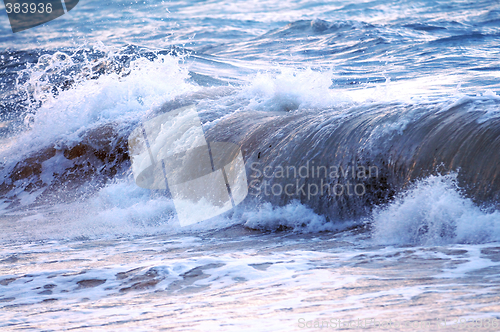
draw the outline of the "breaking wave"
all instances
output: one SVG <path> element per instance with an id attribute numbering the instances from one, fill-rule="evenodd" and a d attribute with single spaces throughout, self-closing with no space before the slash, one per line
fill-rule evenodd
<path id="1" fill-rule="evenodd" d="M 392 98 L 390 93 L 380 94 L 381 89 L 389 90 L 394 86 L 388 82 L 356 92 L 332 88 L 332 71 L 280 68 L 274 73 L 258 73 L 241 82 L 231 83 L 208 78 L 189 71 L 182 55 L 161 53 L 130 57 L 123 61 L 115 54 L 91 60 L 58 52 L 40 57 L 37 64 L 23 72 L 25 78 L 16 89 L 27 95 L 22 124 L 11 124 L 11 130 L 2 136 L 1 157 L 0 207 L 3 216 L 19 216 L 22 211 L 40 211 L 15 220 L 56 220 L 36 237 L 65 236 L 92 236 L 102 234 L 133 234 L 172 230 L 180 232 L 167 192 L 152 192 L 136 187 L 131 174 L 127 138 L 140 122 L 185 105 L 196 104 L 208 140 L 231 142 L 241 147 L 249 178 L 249 195 L 242 206 L 225 215 L 188 229 L 205 229 L 241 224 L 248 228 L 262 230 L 337 231 L 372 220 L 375 240 L 404 243 L 480 242 L 498 239 L 497 207 L 500 199 L 500 179 L 498 167 L 500 160 L 500 97 L 491 92 L 475 97 L 458 95 L 436 98 Z M 75 220 L 71 231 L 56 230 L 63 220 Z M 296 175 L 301 167 L 307 169 L 308 176 Z M 337 195 L 339 187 L 354 192 Z M 58 211 L 65 216 L 58 219 L 50 215 Z M 485 212 L 478 206 L 489 206 L 491 211 Z M 263 183 L 269 187 L 268 195 L 263 190 Z"/>

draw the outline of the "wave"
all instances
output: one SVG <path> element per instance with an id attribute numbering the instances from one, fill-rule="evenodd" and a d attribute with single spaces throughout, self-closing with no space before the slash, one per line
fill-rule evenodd
<path id="1" fill-rule="evenodd" d="M 248 168 L 249 177 L 261 183 L 266 180 L 269 187 L 283 188 L 289 183 L 316 189 L 327 183 L 332 187 L 342 185 L 345 189 L 349 179 L 353 186 L 360 184 L 367 190 L 363 195 L 317 195 L 313 197 L 288 195 L 260 194 L 260 198 L 282 206 L 298 198 L 302 203 L 310 206 L 318 213 L 337 218 L 351 218 L 365 214 L 371 206 L 385 203 L 416 180 L 436 174 L 458 173 L 458 184 L 477 203 L 498 204 L 500 184 L 498 175 L 500 120 L 496 115 L 500 105 L 497 97 L 480 98 L 465 98 L 453 104 L 439 103 L 411 105 L 389 104 L 362 105 L 343 109 L 310 110 L 298 112 L 239 111 L 225 117 L 207 131 L 207 138 L 233 142 L 241 144 L 247 166 L 255 163 L 254 169 Z M 294 174 L 277 174 L 284 168 L 305 167 L 304 176 Z M 372 170 L 374 174 L 368 175 L 354 173 Z M 325 168 L 336 174 L 325 174 Z"/>
<path id="2" fill-rule="evenodd" d="M 498 207 L 500 190 L 498 171 L 500 135 L 500 98 L 491 92 L 477 97 L 455 96 L 436 99 L 417 98 L 406 100 L 381 98 L 372 90 L 359 91 L 360 94 L 373 94 L 361 101 L 342 91 L 331 87 L 332 72 L 281 69 L 278 74 L 257 74 L 247 84 L 237 85 L 204 86 L 197 83 L 178 56 L 163 55 L 149 58 L 140 58 L 130 61 L 126 76 L 110 69 L 91 79 L 83 79 L 56 94 L 43 92 L 43 100 L 29 120 L 29 128 L 3 141 L 0 192 L 3 215 L 24 208 L 33 209 L 83 201 L 88 202 L 78 208 L 80 218 L 90 206 L 97 206 L 97 217 L 111 221 L 115 230 L 120 218 L 131 219 L 135 223 L 153 225 L 163 217 L 171 228 L 174 213 L 166 193 L 148 193 L 132 184 L 127 138 L 140 122 L 185 105 L 196 104 L 208 141 L 231 142 L 241 147 L 249 181 L 249 195 L 240 209 L 211 224 L 226 225 L 237 222 L 255 229 L 288 229 L 335 230 L 361 223 L 381 207 L 393 206 L 392 213 L 404 206 L 400 197 L 411 190 L 415 184 L 433 177 L 454 174 L 463 197 L 477 206 Z M 387 214 L 379 213 L 374 217 L 377 221 Z"/>

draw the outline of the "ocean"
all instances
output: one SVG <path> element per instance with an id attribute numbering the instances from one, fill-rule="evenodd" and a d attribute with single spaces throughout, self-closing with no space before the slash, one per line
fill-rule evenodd
<path id="1" fill-rule="evenodd" d="M 159 1 L 111 1 L 81 0 L 70 12 L 44 24 L 14 34 L 4 6 L 0 14 L 0 330 L 175 331 L 314 331 L 318 330 L 421 331 L 499 331 L 500 325 L 500 10 L 499 1 L 389 0 L 316 1 L 310 0 Z"/>

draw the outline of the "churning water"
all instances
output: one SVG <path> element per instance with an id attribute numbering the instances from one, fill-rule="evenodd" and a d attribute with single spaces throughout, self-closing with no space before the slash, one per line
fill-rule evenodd
<path id="1" fill-rule="evenodd" d="M 66 329 L 111 330 L 284 331 L 326 329 L 365 330 L 455 330 L 497 331 L 500 324 L 500 12 L 498 1 L 273 1 L 88 1 L 81 1 L 71 12 L 42 26 L 12 34 L 6 14 L 0 21 L 0 244 L 0 326 L 2 330 L 55 330 Z M 133 130 L 144 121 L 186 105 L 195 105 L 207 140 L 229 142 L 240 146 L 248 179 L 248 196 L 230 212 L 181 228 L 169 190 L 150 190 L 137 187 L 131 167 L 128 139 Z M 190 138 L 177 140 L 178 148 L 189 147 Z"/>

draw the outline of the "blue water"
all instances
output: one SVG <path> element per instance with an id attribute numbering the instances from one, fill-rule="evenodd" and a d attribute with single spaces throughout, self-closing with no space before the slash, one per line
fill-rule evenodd
<path id="1" fill-rule="evenodd" d="M 209 1 L 142 1 L 138 2 L 118 1 L 81 1 L 76 10 L 42 26 L 12 35 L 6 16 L 0 23 L 1 42 L 4 50 L 43 50 L 72 49 L 84 47 L 133 45 L 155 49 L 168 49 L 173 46 L 193 51 L 194 59 L 201 73 L 229 75 L 244 80 L 248 69 L 268 70 L 271 65 L 290 65 L 298 67 L 315 67 L 335 70 L 334 84 L 341 86 L 385 81 L 388 77 L 394 81 L 434 75 L 459 76 L 462 88 L 482 87 L 498 91 L 497 84 L 500 10 L 497 1 L 461 1 L 451 4 L 447 1 L 365 1 L 339 2 L 291 1 L 282 3 L 274 1 L 233 1 L 229 2 Z M 239 68 L 227 73 L 228 67 Z"/>
<path id="2" fill-rule="evenodd" d="M 4 7 L 0 11 L 0 304 L 1 330 L 59 330 L 64 328 L 100 330 L 137 330 L 296 331 L 304 321 L 372 319 L 432 324 L 447 319 L 446 331 L 455 331 L 471 320 L 483 320 L 478 330 L 495 331 L 494 323 L 499 323 L 500 170 L 500 3 L 496 1 L 226 1 L 81 1 L 68 14 L 45 24 L 13 35 Z M 314 161 L 319 165 L 347 165 L 354 160 L 381 170 L 364 197 L 298 197 L 251 195 L 233 211 L 188 227 L 181 227 L 168 193 L 140 188 L 135 183 L 127 150 L 127 137 L 141 121 L 186 104 L 196 104 L 206 137 L 241 145 L 250 178 L 250 164 L 257 161 L 262 167 L 299 166 Z M 285 185 L 284 179 L 272 178 L 269 183 Z"/>

